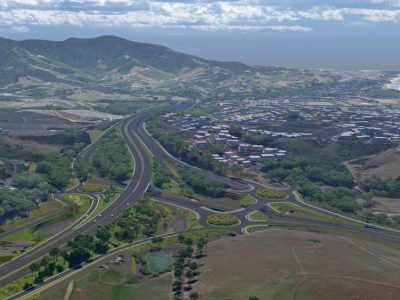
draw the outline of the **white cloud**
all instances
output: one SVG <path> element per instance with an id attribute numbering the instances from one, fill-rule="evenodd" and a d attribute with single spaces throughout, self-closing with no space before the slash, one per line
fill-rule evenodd
<path id="1" fill-rule="evenodd" d="M 14 32 L 22 33 L 23 32 L 28 32 L 29 30 L 29 28 L 25 26 L 12 26 L 10 29 Z"/>
<path id="2" fill-rule="evenodd" d="M 188 1 L 114 0 L 91 0 L 87 1 L 79 0 L 0 0 L 0 24 L 11 27 L 48 26 L 66 25 L 81 26 L 122 26 L 135 28 L 150 27 L 177 28 L 191 28 L 199 30 L 238 30 L 243 31 L 260 30 L 293 31 L 308 32 L 313 30 L 306 22 L 341 22 L 349 20 L 349 24 L 355 24 L 359 22 L 396 22 L 400 20 L 400 9 L 380 9 L 368 7 L 362 8 L 319 6 L 301 9 L 296 9 L 280 6 L 267 5 L 265 0 L 211 1 L 204 0 Z M 389 0 L 371 0 L 375 2 L 389 2 Z"/>
<path id="3" fill-rule="evenodd" d="M 341 9 L 331 8 L 321 8 L 315 7 L 310 10 L 300 11 L 299 14 L 302 18 L 313 20 L 326 21 L 343 21 L 345 18 L 343 13 Z"/>
<path id="4" fill-rule="evenodd" d="M 283 26 L 279 25 L 281 26 L 266 26 L 267 29 L 271 29 L 272 30 L 284 32 L 287 31 L 297 31 L 308 32 L 313 31 L 313 29 L 309 27 L 301 26 Z"/>
<path id="5" fill-rule="evenodd" d="M 395 22 L 399 20 L 400 18 L 400 10 L 396 10 L 392 9 L 393 10 L 385 9 L 378 10 L 376 9 L 367 9 L 352 8 L 348 9 L 343 9 L 344 12 L 348 14 L 361 16 L 364 20 L 375 22 Z"/>

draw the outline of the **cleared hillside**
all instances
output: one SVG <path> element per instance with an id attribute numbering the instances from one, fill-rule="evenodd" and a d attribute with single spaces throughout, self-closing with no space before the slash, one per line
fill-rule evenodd
<path id="1" fill-rule="evenodd" d="M 268 229 L 248 235 L 216 241 L 209 244 L 207 250 L 207 256 L 201 260 L 201 274 L 193 289 L 202 295 L 202 299 L 212 300 L 233 299 L 246 299 L 250 296 L 255 296 L 263 300 L 271 299 L 284 300 L 289 299 L 303 300 L 322 299 L 326 300 L 367 299 L 397 299 L 400 291 L 400 279 L 398 275 L 400 270 L 400 251 L 375 243 L 326 234 L 320 234 L 290 230 Z"/>

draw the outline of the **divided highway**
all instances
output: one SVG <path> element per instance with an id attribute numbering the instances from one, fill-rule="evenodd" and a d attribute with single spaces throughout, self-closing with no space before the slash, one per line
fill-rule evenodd
<path id="1" fill-rule="evenodd" d="M 111 204 L 100 214 L 96 216 L 90 221 L 78 228 L 69 228 L 61 232 L 35 247 L 31 250 L 0 266 L 0 286 L 4 285 L 12 281 L 29 272 L 29 264 L 44 255 L 48 253 L 51 248 L 56 247 L 61 247 L 80 234 L 87 234 L 94 233 L 99 224 L 107 224 L 120 214 L 137 199 L 146 192 L 150 182 L 151 172 L 151 162 L 143 146 L 133 133 L 136 128 L 137 120 L 140 116 L 136 116 L 123 121 L 120 127 L 121 134 L 134 158 L 135 164 L 132 179 L 126 188 L 116 200 Z M 100 143 L 95 143 L 88 149 L 89 153 L 93 153 L 94 148 Z"/>
<path id="2" fill-rule="evenodd" d="M 148 151 L 162 161 L 175 165 L 184 165 L 185 163 L 178 160 L 165 151 L 149 134 L 145 127 L 145 122 L 154 114 L 150 113 L 143 113 L 124 120 L 118 125 L 121 135 L 129 148 L 135 162 L 133 174 L 131 180 L 119 197 L 102 212 L 98 214 L 89 221 L 78 227 L 78 222 L 49 239 L 11 261 L 0 266 L 0 286 L 6 284 L 29 272 L 29 264 L 46 254 L 54 247 L 63 247 L 68 241 L 81 234 L 94 234 L 99 224 L 107 224 L 120 214 L 136 200 L 145 193 L 150 184 L 151 178 L 152 166 Z M 346 224 L 312 220 L 304 218 L 298 218 L 269 212 L 266 205 L 267 201 L 257 196 L 256 190 L 263 186 L 255 182 L 247 182 L 234 178 L 217 175 L 209 171 L 190 166 L 199 173 L 210 178 L 223 182 L 225 186 L 239 193 L 247 193 L 253 196 L 258 202 L 247 207 L 230 213 L 234 215 L 240 220 L 241 224 L 227 229 L 242 235 L 244 227 L 255 225 L 266 225 L 302 227 L 313 226 L 325 228 L 336 229 L 365 234 L 400 243 L 400 235 L 395 233 L 361 226 L 354 226 Z M 155 196 L 155 200 L 190 209 L 196 212 L 200 218 L 199 223 L 206 229 L 221 229 L 207 223 L 207 216 L 218 212 L 202 207 L 199 203 L 179 200 L 163 196 Z M 246 218 L 249 213 L 256 210 L 265 211 L 268 216 L 277 220 L 272 222 L 256 222 L 250 221 Z M 97 256 L 94 260 L 98 260 L 111 254 L 150 240 L 152 238 L 136 241 L 126 246 L 111 250 L 106 254 Z M 99 139 L 83 153 L 82 159 L 85 163 L 89 163 L 92 155 L 100 143 Z M 70 269 L 47 280 L 42 286 L 44 286 L 76 271 Z M 289 189 L 289 201 L 301 205 L 294 195 L 293 190 Z M 30 292 L 24 290 L 8 299 L 16 299 Z M 90 210 L 94 211 L 97 198 L 93 196 L 93 202 Z M 77 186 L 69 192 L 76 192 L 79 186 Z M 170 233 L 162 236 L 172 236 L 178 233 Z M 302 222 L 294 225 L 293 221 Z"/>

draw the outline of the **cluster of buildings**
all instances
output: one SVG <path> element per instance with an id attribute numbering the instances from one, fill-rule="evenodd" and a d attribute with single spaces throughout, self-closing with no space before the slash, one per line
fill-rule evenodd
<path id="1" fill-rule="evenodd" d="M 236 163 L 246 166 L 269 159 L 279 160 L 288 155 L 284 149 L 266 148 L 261 145 L 247 144 L 242 143 L 239 138 L 229 133 L 229 124 L 233 123 L 241 126 L 242 132 L 246 134 L 265 137 L 270 140 L 309 139 L 328 138 L 335 142 L 357 140 L 368 143 L 384 143 L 400 141 L 400 107 L 396 105 L 384 105 L 365 99 L 351 99 L 347 101 L 339 99 L 306 101 L 306 99 L 297 99 L 286 98 L 278 101 L 264 100 L 245 100 L 241 101 L 229 100 L 223 100 L 212 103 L 213 111 L 205 116 L 194 116 L 190 114 L 181 115 L 177 113 L 164 114 L 164 120 L 169 124 L 175 126 L 178 130 L 194 132 L 189 139 L 190 144 L 199 149 L 206 149 L 211 145 L 220 145 L 223 150 L 223 155 L 213 154 L 214 159 L 221 162 L 231 164 Z"/>
<path id="2" fill-rule="evenodd" d="M 307 139 L 312 138 L 319 134 L 325 137 L 329 135 L 333 141 L 342 140 L 356 140 L 373 143 L 382 143 L 400 141 L 400 108 L 395 105 L 382 105 L 367 99 L 353 99 L 345 101 L 339 99 L 306 101 L 305 99 L 289 98 L 277 101 L 263 100 L 254 100 L 236 101 L 230 100 L 216 102 L 218 109 L 211 115 L 211 119 L 216 119 L 226 122 L 234 122 L 242 125 L 247 128 L 247 133 L 265 135 L 272 139 Z M 310 130 L 294 132 L 281 131 L 288 124 L 298 124 L 302 128 L 309 128 Z M 258 129 L 267 126 L 269 130 Z M 273 130 L 278 126 L 280 130 Z"/>
<path id="3" fill-rule="evenodd" d="M 267 159 L 276 160 L 281 160 L 285 158 L 288 153 L 284 150 L 280 150 L 276 148 L 267 148 L 262 145 L 251 144 L 245 143 L 241 143 L 238 137 L 231 135 L 226 125 L 219 125 L 217 126 L 209 126 L 208 131 L 202 130 L 198 131 L 195 135 L 192 136 L 191 141 L 194 146 L 200 149 L 206 148 L 210 145 L 222 145 L 224 151 L 222 157 L 218 154 L 213 154 L 214 159 L 219 162 L 231 164 L 238 163 L 244 167 L 248 167 L 252 164 L 260 163 Z"/>
<path id="4" fill-rule="evenodd" d="M 223 155 L 215 154 L 212 155 L 215 160 L 222 163 L 232 164 L 235 163 L 242 165 L 243 167 L 247 167 L 253 164 L 262 162 L 267 159 L 278 160 L 285 158 L 287 154 L 285 150 L 281 150 L 276 148 L 266 148 L 262 145 L 258 145 L 241 143 L 239 137 L 230 134 L 228 125 L 219 123 L 203 116 L 199 117 L 195 117 L 190 114 L 180 115 L 176 113 L 163 114 L 164 121 L 173 126 L 179 127 L 181 131 L 196 131 L 188 140 L 193 146 L 199 149 L 205 149 L 212 145 L 220 145 L 223 149 Z M 246 129 L 248 133 L 257 134 L 272 134 L 271 132 L 263 131 L 255 131 L 251 129 Z"/>
<path id="5" fill-rule="evenodd" d="M 400 113 L 396 113 L 395 111 L 375 110 L 373 112 L 362 110 L 357 111 L 353 111 L 349 114 L 346 122 L 336 125 L 339 134 L 333 138 L 344 141 L 349 140 L 357 140 L 365 142 L 378 143 L 387 143 L 400 141 Z"/>
<path id="6" fill-rule="evenodd" d="M 266 160 L 281 160 L 285 158 L 287 154 L 287 151 L 274 148 L 266 148 L 261 145 L 243 144 L 239 144 L 237 148 L 233 148 L 228 151 L 224 151 L 223 155 L 215 154 L 212 155 L 216 161 L 224 163 L 232 164 L 237 163 L 244 167 L 248 167 L 253 164 L 260 163 Z"/>

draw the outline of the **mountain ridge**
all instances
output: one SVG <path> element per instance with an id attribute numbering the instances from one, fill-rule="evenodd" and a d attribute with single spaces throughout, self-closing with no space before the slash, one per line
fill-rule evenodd
<path id="1" fill-rule="evenodd" d="M 0 37 L 0 92 L 18 91 L 35 98 L 53 96 L 61 96 L 65 98 L 83 90 L 89 92 L 116 93 L 132 95 L 145 95 L 151 98 L 168 98 L 175 97 L 213 99 L 235 98 L 240 99 L 263 99 L 270 97 L 288 96 L 298 94 L 303 97 L 316 91 L 334 91 L 334 87 L 329 85 L 342 76 L 334 72 L 322 72 L 273 66 L 251 66 L 238 62 L 224 62 L 205 59 L 197 56 L 175 51 L 165 46 L 132 41 L 111 35 L 92 38 L 69 38 L 62 41 L 53 41 L 32 39 L 17 41 Z M 360 78 L 370 76 L 359 73 Z"/>

